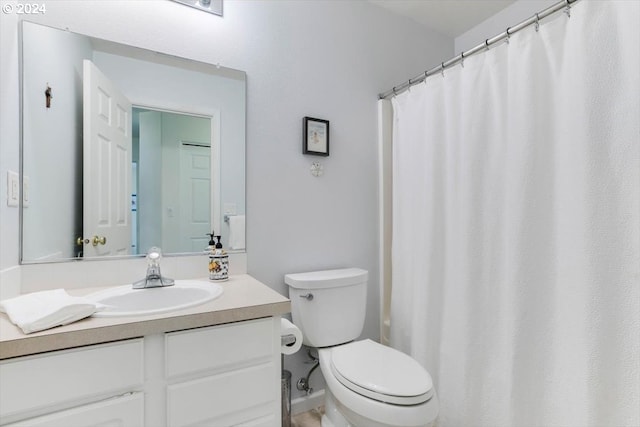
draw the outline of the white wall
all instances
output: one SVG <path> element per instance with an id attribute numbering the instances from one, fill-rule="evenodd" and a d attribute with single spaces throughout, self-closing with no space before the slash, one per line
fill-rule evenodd
<path id="1" fill-rule="evenodd" d="M 453 41 L 419 26 L 409 19 L 394 15 L 365 1 L 227 1 L 222 18 L 168 1 L 85 1 L 47 1 L 46 14 L 28 18 L 98 37 L 247 71 L 247 232 L 248 272 L 281 293 L 288 294 L 282 278 L 285 273 L 355 265 L 370 271 L 369 311 L 363 336 L 378 338 L 378 281 L 376 103 L 377 95 L 451 56 Z M 0 125 L 0 174 L 4 180 L 7 169 L 17 170 L 18 108 L 17 17 L 0 13 L 1 40 L 0 67 L 0 105 L 2 109 Z M 331 121 L 331 157 L 325 158 L 301 155 L 302 119 L 305 115 Z M 0 268 L 18 264 L 18 210 L 6 208 L 3 198 L 0 210 L 2 237 L 0 245 Z M 286 360 L 295 382 L 309 366 L 300 364 L 302 355 Z M 324 176 L 317 178 L 310 175 L 309 168 L 313 160 L 324 164 Z M 318 372 L 312 378 L 312 386 L 321 388 Z"/>

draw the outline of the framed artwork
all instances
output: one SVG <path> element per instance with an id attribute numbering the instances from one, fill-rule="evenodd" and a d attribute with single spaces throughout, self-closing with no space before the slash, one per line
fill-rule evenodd
<path id="1" fill-rule="evenodd" d="M 306 154 L 322 156 L 329 156 L 329 121 L 325 120 L 308 117 L 303 117 L 303 154 Z"/>

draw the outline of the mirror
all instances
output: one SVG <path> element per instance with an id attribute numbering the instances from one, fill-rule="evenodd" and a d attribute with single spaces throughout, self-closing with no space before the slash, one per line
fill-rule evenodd
<path id="1" fill-rule="evenodd" d="M 246 77 L 244 72 L 176 57 L 23 21 L 21 29 L 22 86 L 21 90 L 22 120 L 21 170 L 24 192 L 21 210 L 21 263 L 46 262 L 143 254 L 152 246 L 160 246 L 165 254 L 202 252 L 206 247 L 211 229 L 222 236 L 223 246 L 230 251 L 244 252 Z"/>

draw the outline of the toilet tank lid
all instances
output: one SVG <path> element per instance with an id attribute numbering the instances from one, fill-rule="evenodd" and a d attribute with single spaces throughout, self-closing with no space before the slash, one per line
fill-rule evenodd
<path id="1" fill-rule="evenodd" d="M 362 283 L 367 281 L 368 277 L 368 271 L 358 268 L 344 268 L 339 269 L 299 273 L 285 275 L 285 283 L 293 288 L 302 289 L 319 289 L 353 285 Z"/>

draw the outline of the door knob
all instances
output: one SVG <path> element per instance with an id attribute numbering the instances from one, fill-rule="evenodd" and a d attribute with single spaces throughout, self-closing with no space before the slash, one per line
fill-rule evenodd
<path id="1" fill-rule="evenodd" d="M 89 244 L 90 242 L 90 240 L 88 239 L 83 239 L 82 237 L 78 237 L 76 240 L 76 245 L 81 246 L 84 244 Z"/>
<path id="2" fill-rule="evenodd" d="M 105 236 L 100 237 L 98 236 L 94 236 L 92 241 L 92 245 L 95 246 L 99 245 L 97 244 L 105 245 L 107 240 Z"/>

